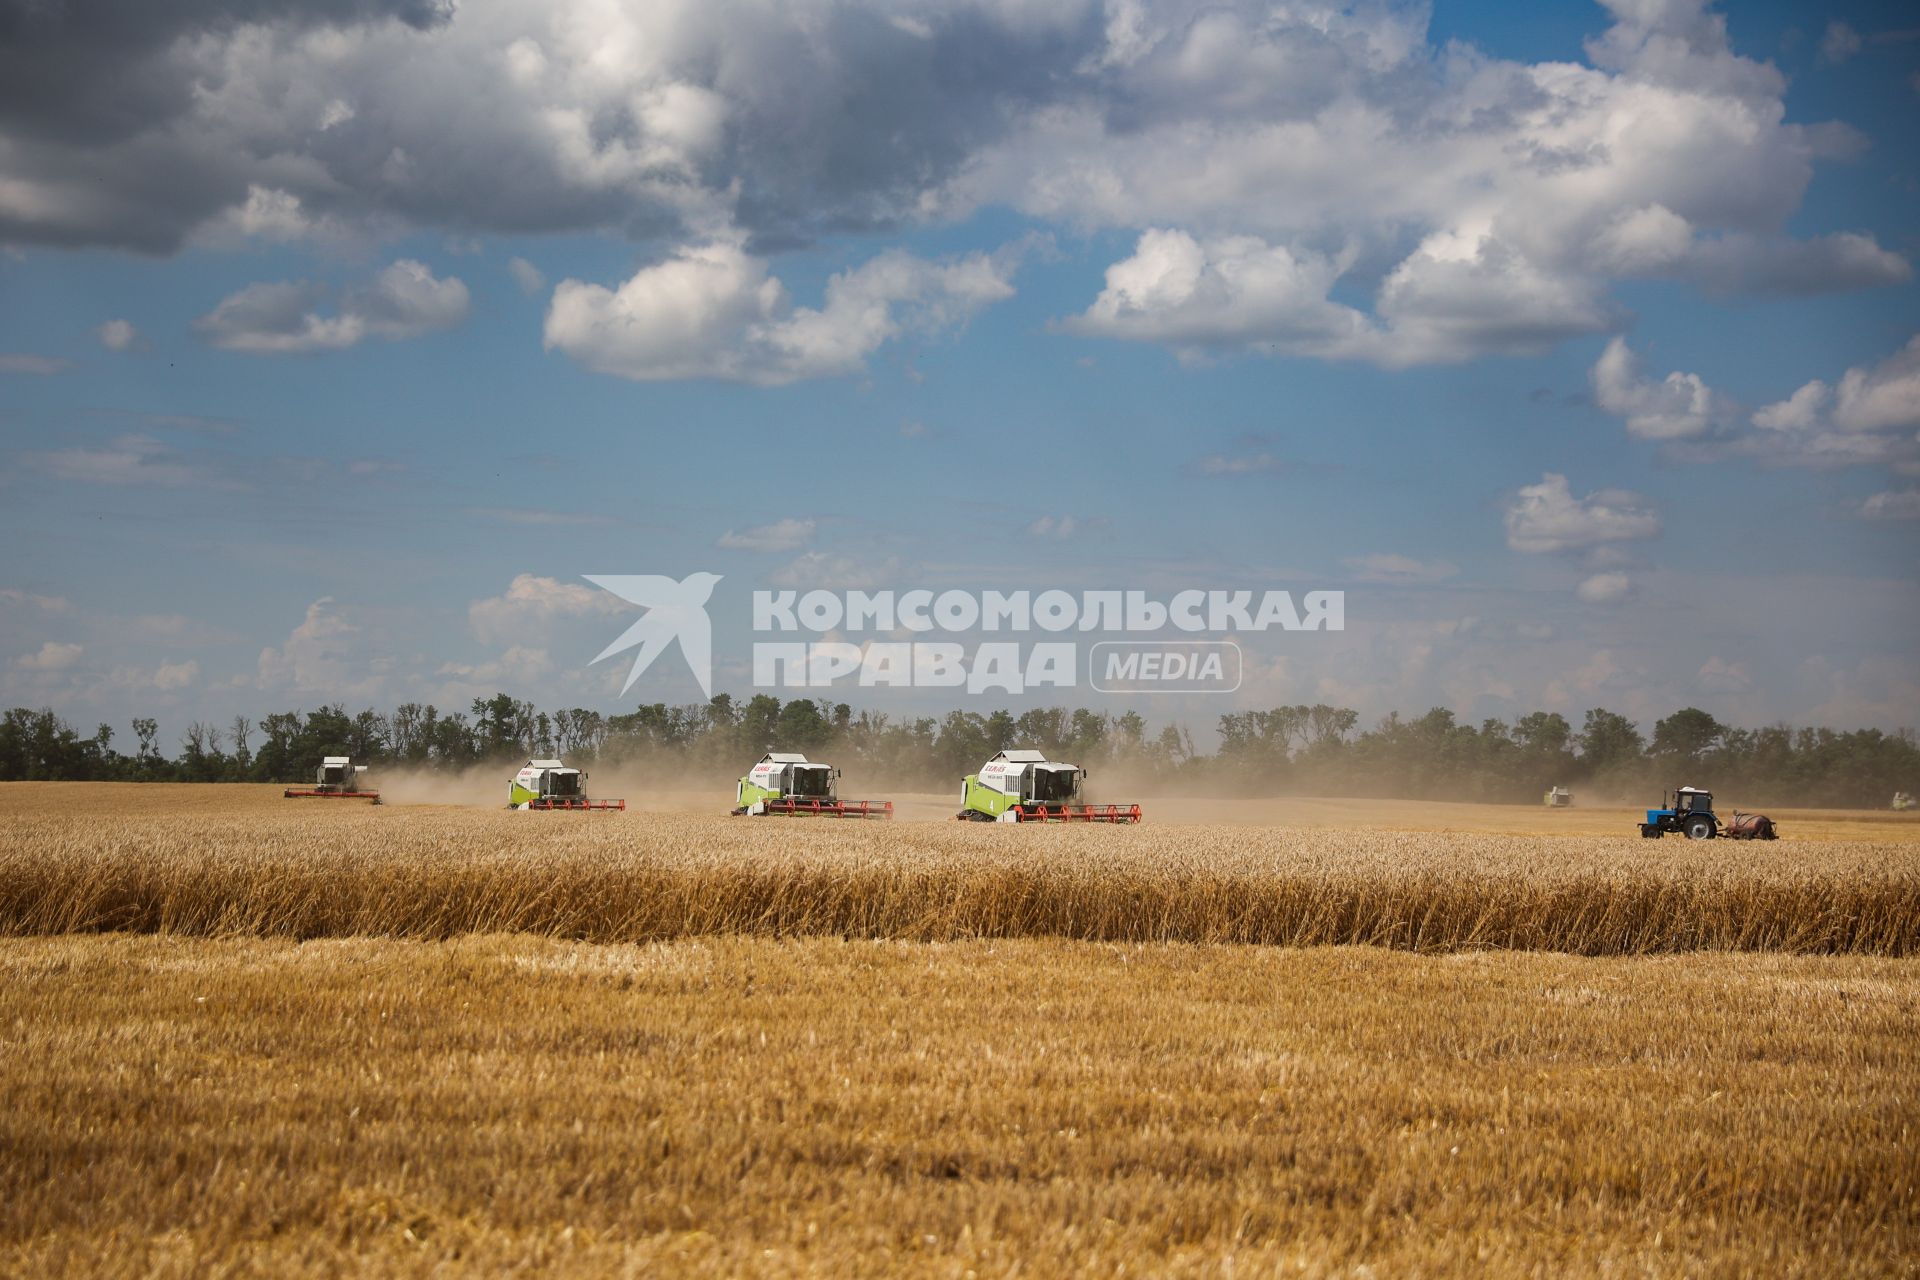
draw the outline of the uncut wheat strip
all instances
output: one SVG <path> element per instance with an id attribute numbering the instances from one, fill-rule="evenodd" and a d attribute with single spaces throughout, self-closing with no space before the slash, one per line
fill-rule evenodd
<path id="1" fill-rule="evenodd" d="M 516 840 L 468 851 L 460 829 L 396 850 L 371 829 L 315 847 L 304 828 L 270 828 L 263 837 L 237 824 L 210 824 L 190 832 L 148 827 L 122 843 L 97 828 L 69 827 L 52 854 L 9 847 L 0 888 L 1 923 L 14 932 L 110 928 L 188 933 L 445 935 L 479 931 L 525 931 L 608 938 L 699 932 L 890 934 L 939 937 L 1049 935 L 1119 939 L 1357 942 L 1421 949 L 1474 947 L 1499 934 L 1511 946 L 1617 953 L 1699 948 L 1907 951 L 1915 945 L 1915 877 L 1905 871 L 1839 876 L 1773 868 L 1692 878 L 1649 865 L 1595 875 L 1595 860 L 1516 876 L 1499 857 L 1414 860 L 1405 841 L 1352 845 L 1351 867 L 1314 849 L 1304 855 L 1263 842 L 1199 858 L 1189 847 L 1076 842 L 1077 832 L 1059 832 L 1030 843 L 925 840 L 898 857 L 871 839 L 740 841 L 622 850 L 603 838 L 572 850 L 548 827 Z"/>

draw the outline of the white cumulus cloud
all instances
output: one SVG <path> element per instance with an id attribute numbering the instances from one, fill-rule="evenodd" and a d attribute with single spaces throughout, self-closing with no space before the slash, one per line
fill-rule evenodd
<path id="1" fill-rule="evenodd" d="M 135 327 L 126 319 L 116 318 L 104 322 L 95 329 L 95 335 L 103 347 L 111 351 L 122 352 L 134 348 L 139 341 L 139 335 Z"/>
<path id="2" fill-rule="evenodd" d="M 980 254 L 938 264 L 892 249 L 829 279 L 821 308 L 796 307 L 766 263 L 731 240 L 684 246 L 670 258 L 641 269 L 615 289 L 567 278 L 555 288 L 545 324 L 545 343 L 595 370 L 641 381 L 706 378 L 770 385 L 861 372 L 867 357 L 887 341 L 907 332 L 934 332 L 960 324 L 981 308 L 1013 295 L 1010 258 Z"/>
<path id="3" fill-rule="evenodd" d="M 442 664 L 437 671 L 438 675 L 450 678 L 464 685 L 496 688 L 502 685 L 523 684 L 536 680 L 552 669 L 552 663 L 547 650 L 516 645 L 508 648 L 496 658 L 473 664 L 450 662 Z"/>
<path id="4" fill-rule="evenodd" d="M 207 342 L 224 349 L 263 354 L 283 354 L 345 349 L 371 337 L 399 341 L 454 327 L 466 319 L 471 301 L 465 284 L 457 278 L 436 278 L 428 267 L 416 260 L 400 259 L 383 270 L 370 283 L 346 289 L 332 315 L 317 309 L 327 291 L 311 283 L 256 283 L 228 296 L 195 325 Z"/>
<path id="5" fill-rule="evenodd" d="M 1295 354 L 1354 355 L 1373 337 L 1369 323 L 1357 310 L 1328 301 L 1327 294 L 1343 270 L 1338 263 L 1245 236 L 1222 237 L 1205 243 L 1178 229 L 1150 229 L 1140 236 L 1132 256 L 1107 268 L 1105 288 L 1085 312 L 1064 322 L 1067 330 L 1085 335 L 1160 342 L 1195 354 L 1208 348 L 1269 345 Z"/>
<path id="6" fill-rule="evenodd" d="M 1511 246 L 1486 234 L 1440 233 L 1430 236 L 1382 281 L 1371 315 L 1328 296 L 1348 268 L 1350 256 L 1329 257 L 1248 236 L 1224 236 L 1203 241 L 1183 230 L 1160 228 L 1142 233 L 1132 256 L 1107 268 L 1105 288 L 1086 311 L 1065 321 L 1063 328 L 1078 334 L 1162 343 L 1190 358 L 1215 350 L 1249 350 L 1337 359 L 1364 359 L 1388 366 L 1455 362 L 1494 352 L 1531 352 L 1564 337 L 1602 330 L 1614 323 L 1613 311 L 1591 278 L 1544 269 Z"/>
<path id="7" fill-rule="evenodd" d="M 1757 430 L 1745 444 L 1757 456 L 1780 465 L 1819 466 L 1881 464 L 1907 470 L 1920 463 L 1920 441 L 1913 434 L 1920 426 L 1920 338 L 1918 334 L 1900 350 L 1875 365 L 1850 367 L 1833 384 L 1817 378 L 1804 383 L 1787 398 L 1762 406 L 1750 416 Z"/>
<path id="8" fill-rule="evenodd" d="M 1625 491 L 1603 490 L 1576 499 L 1564 474 L 1545 473 L 1540 483 L 1520 488 L 1508 504 L 1504 516 L 1507 544 L 1514 550 L 1531 553 L 1579 551 L 1605 543 L 1656 537 L 1662 529 L 1660 517 L 1642 497 Z"/>
<path id="9" fill-rule="evenodd" d="M 360 630 L 342 615 L 332 597 L 322 597 L 309 606 L 302 621 L 291 631 L 283 645 L 263 648 L 256 662 L 255 682 L 260 689 L 315 694 L 330 698 L 371 686 L 367 671 L 357 657 L 356 639 Z"/>
<path id="10" fill-rule="evenodd" d="M 1789 234 L 1818 166 L 1859 154 L 1867 139 L 1842 123 L 1801 120 L 1778 68 L 1735 49 L 1724 17 L 1699 0 L 1614 0 L 1591 12 L 1596 36 L 1525 62 L 1434 36 L 1422 4 L 1272 4 L 1257 0 L 960 0 L 942 6 L 874 0 L 644 4 L 589 0 L 356 0 L 352 4 L 144 5 L 142 22 L 102 41 L 80 7 L 40 4 L 6 45 L 0 101 L 0 241 L 169 252 L 200 237 L 373 243 L 414 230 L 454 235 L 600 233 L 689 247 L 622 284 L 578 283 L 549 313 L 550 345 L 631 378 L 711 377 L 770 383 L 851 371 L 930 300 L 980 297 L 903 262 L 845 273 L 846 301 L 790 313 L 763 262 L 724 261 L 714 227 L 755 246 L 798 246 L 903 227 L 962 224 L 977 209 L 1002 208 L 1047 225 L 1132 238 L 1136 247 L 1065 327 L 1197 353 L 1253 351 L 1409 365 L 1528 350 L 1620 324 L 1610 287 L 1620 278 L 1672 278 L 1722 293 L 1832 292 L 1911 278 L 1907 259 L 1860 232 Z M 350 345 L 378 329 L 287 285 L 234 303 L 209 334 L 249 350 L 315 350 Z M 697 302 L 693 334 L 673 335 L 656 294 Z M 1833 59 L 1860 40 L 1839 22 L 1822 42 Z"/>
<path id="11" fill-rule="evenodd" d="M 770 585 L 800 589 L 849 590 L 869 590 L 889 583 L 897 577 L 900 562 L 892 556 L 878 561 L 843 554 L 815 550 L 803 553 L 768 576 Z"/>
<path id="12" fill-rule="evenodd" d="M 38 650 L 15 659 L 13 665 L 22 670 L 44 673 L 64 671 L 74 666 L 84 652 L 81 644 L 47 641 Z"/>
<path id="13" fill-rule="evenodd" d="M 543 291 L 546 285 L 546 276 L 539 268 L 525 258 L 516 256 L 508 262 L 508 270 L 520 290 L 528 296 L 536 295 Z"/>
<path id="14" fill-rule="evenodd" d="M 1848 369 L 1836 386 L 1832 416 L 1834 424 L 1844 430 L 1867 431 L 1920 427 L 1920 335 L 1916 335 L 1903 349 L 1871 369 L 1857 367 Z"/>
<path id="15" fill-rule="evenodd" d="M 1709 388 L 1696 373 L 1671 372 L 1658 382 L 1642 376 L 1636 358 L 1623 339 L 1613 338 L 1589 373 L 1598 406 L 1605 411 L 1625 419 L 1629 433 L 1643 439 L 1667 440 L 1701 435 L 1732 415 L 1732 403 Z"/>
<path id="16" fill-rule="evenodd" d="M 556 619 L 609 616 L 625 611 L 626 605 L 612 593 L 587 584 L 565 582 L 532 573 L 516 574 L 503 594 L 471 602 L 468 612 L 470 626 L 477 638 L 486 643 L 523 644 L 531 637 L 543 635 Z"/>
<path id="17" fill-rule="evenodd" d="M 1859 512 L 1864 518 L 1876 520 L 1920 520 L 1920 488 L 1908 488 L 1901 490 L 1887 491 L 1874 494 L 1860 502 Z"/>

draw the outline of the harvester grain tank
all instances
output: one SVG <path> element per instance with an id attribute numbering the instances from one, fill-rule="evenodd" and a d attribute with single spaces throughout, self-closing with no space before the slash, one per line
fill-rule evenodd
<path id="1" fill-rule="evenodd" d="M 735 816 L 811 816 L 888 819 L 893 817 L 892 801 L 840 800 L 836 792 L 840 770 L 824 762 L 811 762 L 801 753 L 768 752 L 737 782 Z"/>
<path id="2" fill-rule="evenodd" d="M 380 793 L 364 784 L 368 766 L 354 763 L 350 756 L 325 756 L 317 769 L 315 782 L 310 788 L 290 787 L 284 790 L 283 798 L 311 798 L 364 799 L 379 804 Z"/>
<path id="3" fill-rule="evenodd" d="M 584 789 L 588 774 L 583 771 L 565 766 L 561 760 L 553 758 L 533 758 L 516 774 L 509 787 L 509 807 L 522 810 L 541 811 L 623 811 L 626 807 L 625 799 L 590 799 Z"/>
<path id="4" fill-rule="evenodd" d="M 1047 760 L 1042 752 L 1031 750 L 1004 750 L 996 753 L 978 772 L 963 779 L 959 819 L 974 821 L 1025 822 L 1044 821 L 1138 823 L 1142 816 L 1139 804 L 1087 804 L 1082 794 L 1087 771 L 1075 765 Z"/>

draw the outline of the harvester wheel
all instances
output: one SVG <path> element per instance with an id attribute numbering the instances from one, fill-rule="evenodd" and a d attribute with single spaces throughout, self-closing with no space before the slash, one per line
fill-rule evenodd
<path id="1" fill-rule="evenodd" d="M 1714 837 L 1714 825 L 1710 819 L 1703 817 L 1696 817 L 1688 822 L 1685 828 L 1686 838 L 1694 840 L 1710 839 Z"/>

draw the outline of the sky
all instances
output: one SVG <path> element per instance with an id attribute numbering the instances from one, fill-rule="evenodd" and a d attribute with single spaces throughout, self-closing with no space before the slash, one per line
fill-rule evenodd
<path id="1" fill-rule="evenodd" d="M 1343 590 L 1345 630 L 1249 634 L 1239 689 L 1195 695 L 836 687 L 827 696 L 897 716 L 1061 704 L 1131 708 L 1204 734 L 1225 711 L 1324 700 L 1376 716 L 1447 706 L 1466 719 L 1609 707 L 1643 723 L 1694 705 L 1734 724 L 1920 725 L 1920 147 L 1920 23 L 1895 4 L 1707 6 L 1683 0 L 1429 5 L 1022 0 L 956 3 L 339 0 L 0 0 L 0 655 L 0 705 L 49 706 L 83 728 L 158 716 L 166 745 L 189 723 L 329 704 L 458 708 L 493 692 L 610 712 L 704 696 L 687 663 L 668 653 L 626 691 L 627 660 L 593 660 L 641 612 L 584 576 L 713 573 L 713 689 L 750 696 L 753 589 Z"/>

